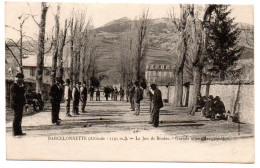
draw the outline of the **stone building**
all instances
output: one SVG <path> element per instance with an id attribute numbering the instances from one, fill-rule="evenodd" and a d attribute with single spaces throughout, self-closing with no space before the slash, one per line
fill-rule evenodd
<path id="1" fill-rule="evenodd" d="M 147 63 L 145 71 L 145 76 L 147 83 L 148 86 L 153 83 L 157 84 L 158 85 L 168 85 L 172 83 L 173 81 L 173 75 L 174 77 L 173 70 L 174 66 L 170 61 L 164 60 L 154 60 L 153 62 Z"/>

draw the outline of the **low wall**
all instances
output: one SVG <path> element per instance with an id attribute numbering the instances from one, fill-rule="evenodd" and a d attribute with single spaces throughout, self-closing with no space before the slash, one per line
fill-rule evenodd
<path id="1" fill-rule="evenodd" d="M 237 110 L 240 114 L 240 118 L 241 122 L 252 123 L 253 125 L 254 121 L 254 85 L 241 85 L 238 106 Z M 227 85 L 215 84 L 210 86 L 210 92 L 209 94 L 214 96 L 219 96 L 225 105 L 227 111 L 228 110 L 233 111 L 238 89 L 238 85 Z M 164 86 L 159 86 L 160 91 L 161 89 L 163 99 L 167 99 L 167 95 L 168 97 L 169 96 L 169 100 L 170 103 L 174 103 L 174 90 L 175 90 L 174 86 L 170 86 L 168 90 L 168 88 Z M 201 88 L 201 92 L 202 96 L 205 95 L 206 91 L 206 85 L 202 85 Z M 191 101 L 192 95 L 193 85 L 190 85 L 189 96 L 189 102 Z M 183 98 L 183 102 L 184 102 L 186 95 L 186 91 L 185 93 L 186 88 L 184 86 Z M 169 90 L 169 95 L 167 94 Z"/>

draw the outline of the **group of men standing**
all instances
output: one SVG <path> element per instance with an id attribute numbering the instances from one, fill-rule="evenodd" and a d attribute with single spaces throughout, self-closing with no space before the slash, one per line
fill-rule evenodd
<path id="1" fill-rule="evenodd" d="M 67 79 L 66 82 L 64 90 L 64 99 L 66 103 L 66 114 L 69 118 L 70 117 L 72 116 L 70 112 L 70 104 L 72 100 L 73 102 L 73 106 L 72 113 L 75 115 L 79 115 L 79 103 L 81 100 L 81 109 L 82 113 L 84 113 L 87 99 L 87 91 L 86 82 L 84 81 L 81 87 L 81 82 L 78 82 L 73 89 L 71 89 L 70 84 L 70 79 Z M 59 125 L 61 120 L 59 117 L 60 105 L 62 98 L 63 93 L 62 86 L 63 81 L 59 78 L 56 78 L 56 82 L 51 88 L 50 93 L 50 97 L 52 108 L 52 123 L 55 125 Z"/>
<path id="2" fill-rule="evenodd" d="M 79 103 L 81 100 L 81 110 L 84 114 L 87 98 L 87 94 L 88 92 L 85 80 L 81 87 L 81 82 L 78 82 L 72 90 L 70 84 L 70 79 L 67 78 L 63 93 L 63 79 L 56 77 L 55 84 L 51 86 L 50 93 L 49 92 L 52 109 L 51 116 L 51 120 L 54 125 L 59 125 L 61 120 L 59 117 L 60 108 L 60 104 L 62 100 L 63 95 L 66 103 L 66 115 L 71 118 L 70 107 L 71 101 L 73 101 L 73 108 L 72 113 L 75 115 L 79 115 Z M 23 108 L 25 104 L 25 91 L 23 83 L 24 75 L 20 73 L 18 73 L 15 78 L 15 80 L 11 87 L 11 107 L 14 111 L 13 130 L 13 136 L 21 135 L 25 135 L 21 127 L 23 111 Z M 155 84 L 152 84 L 149 91 L 151 103 L 150 110 L 150 121 L 149 123 L 156 127 L 158 126 L 159 122 L 159 110 L 163 105 L 161 93 L 159 89 L 157 89 Z M 135 115 L 139 115 L 140 111 L 140 104 L 143 99 L 143 90 L 138 82 L 135 82 L 134 85 L 131 85 L 129 95 L 131 106 L 132 111 L 135 111 Z M 124 92 L 122 88 L 120 88 L 121 92 L 120 96 L 124 96 Z M 106 99 L 109 92 L 104 91 Z"/>
<path id="3" fill-rule="evenodd" d="M 158 127 L 159 125 L 159 116 L 160 110 L 163 106 L 163 104 L 161 92 L 157 87 L 155 84 L 151 84 L 148 92 L 150 103 L 150 111 L 149 109 L 150 115 L 150 119 L 149 124 L 151 124 L 155 127 Z M 129 94 L 129 98 L 131 107 L 130 106 L 131 111 L 135 111 L 134 115 L 139 115 L 140 113 L 140 104 L 143 99 L 143 90 L 140 86 L 139 82 L 135 82 L 133 86 L 133 84 L 130 84 Z"/>
<path id="4" fill-rule="evenodd" d="M 112 86 L 108 86 L 108 84 L 105 88 L 104 86 L 104 95 L 106 99 L 107 102 L 108 100 L 108 98 L 111 97 L 111 100 L 117 101 L 119 99 L 117 98 L 119 94 L 120 96 L 120 101 L 123 101 L 124 99 L 124 95 L 125 93 L 123 88 L 121 86 L 119 91 L 116 86 L 114 89 Z"/>

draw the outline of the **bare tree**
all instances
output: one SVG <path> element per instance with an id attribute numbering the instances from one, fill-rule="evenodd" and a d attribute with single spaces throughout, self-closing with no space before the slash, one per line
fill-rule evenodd
<path id="1" fill-rule="evenodd" d="M 21 73 L 23 73 L 23 65 L 22 61 L 23 57 L 23 50 L 25 50 L 31 52 L 33 51 L 30 51 L 26 48 L 24 47 L 23 43 L 23 39 L 25 35 L 23 32 L 23 26 L 25 22 L 29 17 L 30 16 L 26 15 L 22 14 L 22 15 L 17 18 L 20 20 L 20 25 L 19 29 L 17 29 L 13 27 L 6 25 L 6 27 L 11 28 L 16 31 L 19 32 L 20 36 L 20 39 L 16 42 L 12 39 L 8 39 L 8 42 L 6 43 L 5 44 L 6 49 L 10 51 L 11 55 L 13 56 L 17 63 L 19 67 Z M 17 58 L 17 57 L 12 49 L 12 47 L 14 47 L 19 50 L 19 62 Z"/>
<path id="2" fill-rule="evenodd" d="M 203 21 L 199 20 L 199 18 L 195 16 L 194 7 L 194 5 L 190 5 L 190 7 L 191 11 L 189 16 L 190 29 L 190 33 L 191 37 L 189 41 L 189 45 L 191 50 L 191 52 L 189 56 L 189 60 L 191 61 L 193 72 L 193 85 L 194 83 L 193 91 L 192 95 L 193 95 L 191 102 L 188 106 L 193 107 L 197 102 L 197 98 L 200 93 L 201 85 L 202 73 L 203 67 L 204 69 L 206 59 L 208 55 L 207 54 L 207 43 L 209 31 L 209 20 L 213 11 L 215 10 L 216 6 L 217 5 L 206 5 L 204 14 L 203 15 Z"/>
<path id="3" fill-rule="evenodd" d="M 45 49 L 44 51 L 45 41 L 45 33 L 46 19 L 46 15 L 49 7 L 47 6 L 46 2 L 42 2 L 41 5 L 41 18 L 40 23 L 37 23 L 32 14 L 32 17 L 36 23 L 39 27 L 38 44 L 37 62 L 36 73 L 36 91 L 37 93 L 42 92 L 43 82 L 43 75 L 44 59 Z"/>
<path id="4" fill-rule="evenodd" d="M 125 87 L 129 85 L 130 81 L 134 80 L 133 79 L 134 73 L 134 65 L 135 47 L 133 42 L 134 40 L 132 34 L 132 25 L 128 30 L 121 35 L 118 46 L 119 46 L 119 55 L 117 65 L 117 69 L 120 75 L 122 83 L 122 86 Z"/>
<path id="5" fill-rule="evenodd" d="M 188 5 L 184 5 L 180 4 L 180 18 L 179 20 L 175 18 L 174 11 L 174 7 L 170 13 L 170 17 L 173 25 L 172 27 L 174 31 L 178 33 L 179 40 L 177 43 L 177 51 L 178 57 L 174 72 L 175 82 L 175 88 L 174 97 L 175 99 L 173 103 L 173 106 L 178 107 L 182 106 L 183 86 L 183 70 L 184 68 L 187 55 L 188 46 L 187 45 L 188 37 L 187 30 L 187 26 L 188 22 L 187 19 L 191 11 L 190 6 Z"/>
<path id="6" fill-rule="evenodd" d="M 71 48 L 70 52 L 71 56 L 70 73 L 70 77 L 71 81 L 73 81 L 74 84 L 78 82 L 79 80 L 80 75 L 85 75 L 83 74 L 79 74 L 82 72 L 81 69 L 81 59 L 83 54 L 84 56 L 84 51 L 86 51 L 86 45 L 88 45 L 88 37 L 87 37 L 89 32 L 90 18 L 87 22 L 86 20 L 86 18 L 87 20 L 85 11 L 82 11 L 78 13 L 72 13 L 70 23 L 70 40 Z"/>
<path id="7" fill-rule="evenodd" d="M 59 77 L 62 78 L 64 73 L 63 62 L 63 56 L 64 46 L 68 43 L 66 42 L 67 32 L 69 27 L 69 23 L 68 22 L 66 18 L 64 28 L 60 33 L 60 40 L 59 44 L 60 44 L 58 55 L 57 62 L 57 75 L 55 75 Z"/>
<path id="8" fill-rule="evenodd" d="M 54 33 L 53 46 L 52 64 L 51 71 L 52 69 L 51 76 L 51 84 L 53 85 L 55 82 L 57 66 L 57 60 L 59 48 L 58 49 L 59 45 L 59 38 L 60 24 L 59 20 L 60 16 L 60 4 L 58 4 L 57 7 L 57 12 L 55 16 L 55 27 L 54 31 L 55 31 Z"/>
<path id="9" fill-rule="evenodd" d="M 137 36 L 136 49 L 137 50 L 135 63 L 136 67 L 135 66 L 136 72 L 136 73 L 135 77 L 137 81 L 140 81 L 141 77 L 141 66 L 140 68 L 141 63 L 145 57 L 148 49 L 147 32 L 148 27 L 148 23 L 149 9 L 145 10 L 143 10 L 139 16 L 139 20 L 135 22 L 135 28 L 137 32 Z"/>

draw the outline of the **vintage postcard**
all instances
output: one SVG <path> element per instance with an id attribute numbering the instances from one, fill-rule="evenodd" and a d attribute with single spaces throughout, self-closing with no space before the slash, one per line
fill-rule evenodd
<path id="1" fill-rule="evenodd" d="M 25 2 L 5 2 L 5 64 L 6 120 L 6 160 L 57 160 L 90 161 L 136 161 L 250 163 L 255 163 L 254 100 L 254 5 L 214 4 L 167 4 L 107 3 Z"/>

